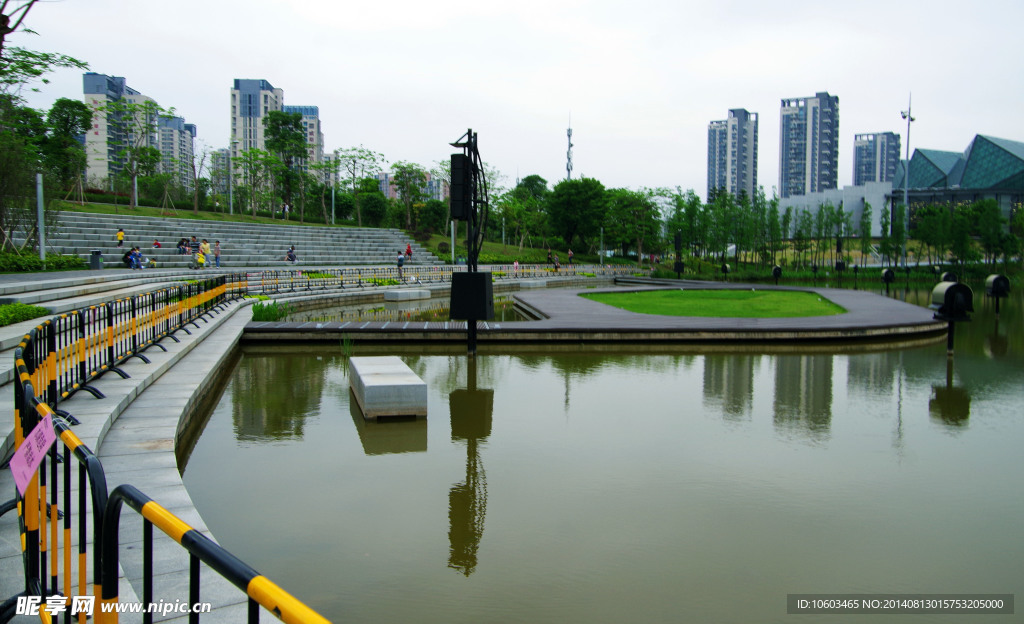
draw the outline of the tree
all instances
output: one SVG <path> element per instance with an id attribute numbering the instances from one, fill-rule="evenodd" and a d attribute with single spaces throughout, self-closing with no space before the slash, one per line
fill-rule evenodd
<path id="1" fill-rule="evenodd" d="M 779 199 L 776 195 L 769 201 L 768 224 L 768 247 L 770 255 L 770 262 L 774 265 L 778 264 L 777 254 L 782 250 L 784 237 L 783 232 L 783 226 L 779 210 Z"/>
<path id="2" fill-rule="evenodd" d="M 61 183 L 67 188 L 73 179 L 77 179 L 85 168 L 86 160 L 85 152 L 77 138 L 85 133 L 91 124 L 92 112 L 84 102 L 64 98 L 60 98 L 53 105 L 47 115 L 48 134 L 43 149 L 47 167 L 57 175 Z"/>
<path id="3" fill-rule="evenodd" d="M 897 204 L 893 210 L 892 225 L 892 235 L 891 239 L 892 251 L 897 256 L 903 255 L 905 258 L 907 239 L 906 216 L 906 207 L 902 204 Z"/>
<path id="4" fill-rule="evenodd" d="M 409 230 L 413 229 L 413 206 L 424 201 L 426 197 L 424 186 L 426 182 L 427 173 L 419 164 L 399 161 L 392 164 L 392 180 L 397 190 L 398 196 L 405 210 L 405 229 Z"/>
<path id="5" fill-rule="evenodd" d="M 951 230 L 950 250 L 953 256 L 962 266 L 977 259 L 981 256 L 975 247 L 971 238 L 971 234 L 976 218 L 974 206 L 966 206 L 954 211 Z"/>
<path id="6" fill-rule="evenodd" d="M 3 0 L 0 4 L 0 59 L 3 59 L 3 53 L 6 36 L 14 32 L 20 27 L 31 8 L 39 0 L 27 0 L 23 2 L 18 6 L 8 6 L 14 4 L 8 0 Z"/>
<path id="7" fill-rule="evenodd" d="M 257 206 L 265 206 L 272 197 L 272 190 L 270 183 L 274 170 L 281 164 L 276 156 L 265 151 L 253 148 L 240 151 L 237 161 L 242 172 L 245 183 L 241 189 L 236 189 L 236 193 L 240 192 L 247 197 L 250 203 L 252 217 L 256 215 Z"/>
<path id="8" fill-rule="evenodd" d="M 879 253 L 886 264 L 891 264 L 891 257 L 893 253 L 893 246 L 891 228 L 891 212 L 887 209 L 883 209 L 880 214 L 880 224 L 881 234 L 879 242 Z"/>
<path id="9" fill-rule="evenodd" d="M 542 177 L 535 174 L 531 174 L 522 179 L 516 186 L 514 190 L 517 197 L 521 199 L 532 199 L 539 202 L 544 201 L 551 192 L 547 185 L 547 181 Z"/>
<path id="10" fill-rule="evenodd" d="M 133 182 L 131 206 L 133 208 L 138 204 L 137 183 L 138 177 L 154 169 L 161 160 L 160 152 L 154 147 L 157 143 L 157 127 L 159 118 L 172 118 L 174 113 L 173 109 L 165 109 L 149 98 L 138 100 L 127 97 L 110 101 L 96 109 L 98 113 L 106 114 L 109 123 L 117 128 L 111 141 L 122 164 L 122 170 Z M 153 157 L 154 151 L 156 156 L 154 162 Z"/>
<path id="11" fill-rule="evenodd" d="M 799 255 L 799 261 L 801 265 L 806 265 L 805 253 L 811 246 L 811 240 L 814 224 L 814 218 L 808 209 L 804 208 L 796 215 L 793 236 L 793 248 Z"/>
<path id="12" fill-rule="evenodd" d="M 930 204 L 917 208 L 914 215 L 914 238 L 923 245 L 927 255 L 928 263 L 939 260 L 945 255 L 949 248 L 951 240 L 951 233 L 952 217 L 948 206 Z"/>
<path id="13" fill-rule="evenodd" d="M 357 211 L 363 214 L 368 224 L 372 227 L 379 227 L 384 220 L 387 214 L 387 201 L 383 194 L 378 191 L 364 192 L 356 197 Z"/>
<path id="14" fill-rule="evenodd" d="M 200 179 L 203 179 L 203 172 L 207 167 L 206 163 L 209 156 L 209 150 L 204 146 L 198 154 L 194 152 L 188 164 L 192 180 L 193 192 L 193 211 L 197 216 L 199 208 L 201 191 Z"/>
<path id="15" fill-rule="evenodd" d="M 653 198 L 654 194 L 651 190 L 635 191 L 624 189 L 612 189 L 607 191 L 608 205 L 605 224 L 606 234 L 612 242 L 625 248 L 632 245 L 637 254 L 638 263 L 642 264 L 645 242 L 655 242 L 661 230 L 661 212 Z"/>
<path id="16" fill-rule="evenodd" d="M 9 0 L 0 2 L 0 238 L 0 244 L 6 249 L 14 248 L 12 240 L 16 230 L 23 230 L 25 245 L 33 245 L 35 228 L 35 174 L 43 167 L 42 150 L 47 139 L 45 122 L 39 112 L 25 106 L 20 92 L 36 80 L 46 81 L 43 76 L 57 68 L 88 69 L 86 64 L 66 55 L 36 52 L 17 47 L 4 47 L 5 36 L 18 29 L 35 0 L 24 2 L 15 7 Z M 51 200 L 56 189 L 48 187 L 44 196 Z M 44 205 L 45 219 L 52 223 L 53 216 Z M 44 184 L 49 184 L 49 178 L 44 176 Z"/>
<path id="17" fill-rule="evenodd" d="M 420 226 L 428 228 L 431 232 L 441 232 L 443 233 L 448 214 L 448 207 L 446 203 L 440 200 L 434 199 L 428 199 L 425 203 L 424 207 L 420 215 Z"/>
<path id="18" fill-rule="evenodd" d="M 1001 213 L 998 204 L 995 199 L 988 198 L 978 201 L 972 206 L 975 217 L 974 222 L 975 226 L 974 231 L 977 235 L 985 255 L 983 260 L 994 263 L 1003 245 L 1003 238 L 1006 222 Z"/>
<path id="19" fill-rule="evenodd" d="M 872 250 L 872 209 L 871 204 L 865 201 L 862 212 L 859 224 L 860 250 L 861 254 L 865 256 L 869 256 Z"/>
<path id="20" fill-rule="evenodd" d="M 728 245 L 734 234 L 734 229 L 737 213 L 735 198 L 732 194 L 723 190 L 714 193 L 714 201 L 705 206 L 705 212 L 707 216 L 706 247 L 708 253 L 717 256 L 724 262 L 728 249 Z"/>
<path id="21" fill-rule="evenodd" d="M 604 187 L 600 182 L 594 179 L 584 177 L 577 179 L 567 179 L 558 183 L 547 200 L 546 207 L 552 229 L 558 235 L 570 246 L 577 237 L 584 239 L 596 235 L 604 220 L 607 209 L 607 199 Z"/>
<path id="22" fill-rule="evenodd" d="M 263 119 L 265 131 L 265 146 L 268 151 L 276 155 L 283 165 L 276 172 L 283 195 L 284 202 L 290 206 L 293 202 L 293 193 L 299 181 L 295 166 L 295 161 L 307 157 L 307 146 L 302 125 L 302 113 L 295 112 L 269 111 Z"/>
<path id="23" fill-rule="evenodd" d="M 370 176 L 377 176 L 381 171 L 382 165 L 386 164 L 383 154 L 367 149 L 361 146 L 338 150 L 337 156 L 352 180 L 352 193 L 356 209 L 357 225 L 362 226 L 363 219 L 361 210 L 362 206 L 358 200 L 358 196 L 361 191 L 358 181 Z"/>

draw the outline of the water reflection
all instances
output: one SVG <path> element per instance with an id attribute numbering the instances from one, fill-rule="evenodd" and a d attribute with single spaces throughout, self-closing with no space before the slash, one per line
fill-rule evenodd
<path id="1" fill-rule="evenodd" d="M 449 300 L 445 298 L 425 298 L 425 299 L 401 301 L 379 301 L 361 304 L 343 304 L 327 299 L 321 302 L 316 301 L 305 303 L 303 309 L 291 313 L 285 318 L 285 322 L 398 322 L 402 321 L 421 322 L 442 322 L 449 321 Z M 516 321 L 530 320 L 518 312 L 512 298 L 508 296 L 498 296 L 494 301 L 495 322 Z"/>
<path id="2" fill-rule="evenodd" d="M 467 362 L 467 388 L 453 390 L 449 395 L 451 426 L 451 439 L 466 445 L 465 481 L 453 485 L 449 492 L 449 550 L 448 567 L 456 570 L 467 577 L 475 571 L 478 563 L 478 551 L 483 534 L 487 503 L 487 479 L 480 452 L 481 447 L 491 434 L 494 398 L 494 389 L 477 389 L 477 358 L 469 358 Z"/>
<path id="3" fill-rule="evenodd" d="M 1020 472 L 1018 442 L 1024 435 L 1024 327 L 1019 296 L 1004 308 L 1000 324 L 983 311 L 957 328 L 955 360 L 946 358 L 944 339 L 894 346 L 644 346 L 512 345 L 470 360 L 459 347 L 355 347 L 359 355 L 397 354 L 428 384 L 430 421 L 366 423 L 353 409 L 341 347 L 246 346 L 218 407 L 211 413 L 183 477 L 204 521 L 225 546 L 335 621 L 536 621 L 539 612 L 545 621 L 771 621 L 787 591 L 986 591 L 1024 584 L 1024 546 L 1016 537 L 1024 502 L 1005 493 Z M 319 513 L 295 514 L 315 501 Z"/>
<path id="4" fill-rule="evenodd" d="M 240 441 L 274 441 L 303 438 L 307 419 L 319 411 L 329 361 L 322 357 L 308 356 L 299 358 L 270 357 L 247 359 L 246 365 L 236 368 L 237 382 L 232 385 L 232 417 L 236 439 Z"/>
<path id="5" fill-rule="evenodd" d="M 364 453 L 368 456 L 407 453 L 419 453 L 426 452 L 428 447 L 427 418 L 384 418 L 368 420 L 364 417 L 356 399 L 350 394 L 348 403 L 350 415 Z"/>
<path id="6" fill-rule="evenodd" d="M 704 370 L 703 387 L 704 399 L 707 404 L 720 406 L 727 418 L 749 418 L 753 402 L 754 378 L 754 365 L 757 358 L 753 356 L 733 355 L 709 355 L 704 358 Z"/>
<path id="7" fill-rule="evenodd" d="M 777 356 L 775 364 L 774 422 L 777 429 L 784 432 L 803 434 L 813 441 L 828 437 L 832 414 L 833 355 L 816 355 L 806 356 Z"/>
<path id="8" fill-rule="evenodd" d="M 970 406 L 971 400 L 970 395 L 966 388 L 954 386 L 954 357 L 947 357 L 946 384 L 933 386 L 933 396 L 929 403 L 929 410 L 932 416 L 948 426 L 956 428 L 966 426 L 970 413 Z"/>

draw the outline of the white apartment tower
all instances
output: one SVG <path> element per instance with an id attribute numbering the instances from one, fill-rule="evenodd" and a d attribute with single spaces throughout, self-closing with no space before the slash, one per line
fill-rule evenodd
<path id="1" fill-rule="evenodd" d="M 194 142 L 196 135 L 196 125 L 186 123 L 182 117 L 162 117 L 158 121 L 159 148 L 162 156 L 160 168 L 162 173 L 169 173 L 174 175 L 184 189 L 190 194 L 194 189 L 192 166 L 194 155 Z"/>
<path id="2" fill-rule="evenodd" d="M 307 146 L 308 158 L 303 162 L 297 163 L 304 171 L 309 172 L 309 165 L 324 162 L 324 136 L 317 106 L 294 106 L 288 105 L 281 107 L 283 111 L 289 113 L 298 113 L 302 116 L 301 123 Z"/>
<path id="3" fill-rule="evenodd" d="M 237 174 L 241 169 L 238 158 L 241 151 L 252 149 L 265 149 L 265 141 L 263 120 L 271 110 L 282 110 L 284 98 L 282 89 L 275 88 L 268 81 L 260 79 L 235 79 L 231 93 L 231 154 L 232 168 Z"/>
<path id="4" fill-rule="evenodd" d="M 125 167 L 124 151 L 129 146 L 155 148 L 161 152 L 161 171 L 175 174 L 180 184 L 187 189 L 192 188 L 190 164 L 194 149 L 195 125 L 185 123 L 183 118 L 150 114 L 146 120 L 140 117 L 128 118 L 124 114 L 103 110 L 109 104 L 119 101 L 132 104 L 156 103 L 153 99 L 127 86 L 125 78 L 89 72 L 83 75 L 83 100 L 93 111 L 92 127 L 86 133 L 84 143 L 87 160 L 86 177 L 93 186 L 102 186 Z"/>
<path id="5" fill-rule="evenodd" d="M 758 115 L 743 109 L 730 109 L 726 120 L 709 122 L 708 133 L 708 198 L 716 191 L 725 190 L 738 197 L 742 192 L 752 199 L 757 188 L 758 128 Z"/>
<path id="6" fill-rule="evenodd" d="M 813 97 L 785 99 L 781 101 L 780 124 L 780 147 L 779 192 L 781 197 L 797 196 L 837 188 L 838 176 L 838 150 L 839 122 L 838 97 L 830 95 L 826 92 L 819 92 Z"/>

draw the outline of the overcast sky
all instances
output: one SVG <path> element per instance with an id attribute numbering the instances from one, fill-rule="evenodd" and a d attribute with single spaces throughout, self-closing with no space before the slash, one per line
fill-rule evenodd
<path id="1" fill-rule="evenodd" d="M 88 63 L 91 71 L 126 77 L 127 84 L 197 125 L 199 144 L 226 148 L 229 134 L 229 96 L 234 78 L 262 78 L 284 91 L 286 105 L 318 105 L 328 150 L 360 145 L 383 153 L 389 162 L 412 161 L 428 168 L 454 151 L 448 145 L 470 128 L 478 133 L 482 159 L 504 173 L 506 185 L 530 174 L 540 174 L 552 185 L 566 176 L 566 130 L 572 117 L 574 174 L 597 178 L 607 187 L 682 187 L 706 195 L 707 123 L 726 118 L 730 107 L 759 113 L 759 182 L 770 195 L 778 182 L 779 106 L 782 98 L 809 97 L 822 90 L 840 97 L 839 185 L 852 184 L 853 139 L 856 133 L 894 131 L 906 136 L 906 124 L 899 116 L 913 93 L 911 147 L 963 151 L 976 133 L 1024 141 L 1024 3 L 1019 0 L 880 0 L 763 2 L 759 0 L 514 0 L 390 0 L 350 2 L 329 0 L 43 0 L 32 9 L 26 24 L 39 35 L 14 34 L 8 43 L 38 50 L 65 53 Z M 29 102 L 45 109 L 58 97 L 82 98 L 82 72 L 60 71 Z"/>

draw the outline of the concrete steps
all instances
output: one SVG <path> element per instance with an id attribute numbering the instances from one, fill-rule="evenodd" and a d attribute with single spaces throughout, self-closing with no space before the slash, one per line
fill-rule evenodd
<path id="1" fill-rule="evenodd" d="M 121 256 L 132 246 L 139 245 L 145 257 L 155 259 L 158 268 L 187 268 L 190 258 L 177 252 L 176 244 L 179 239 L 196 236 L 198 240 L 207 239 L 212 246 L 216 240 L 221 240 L 222 266 L 279 268 L 287 266 L 284 260 L 286 250 L 294 244 L 301 264 L 321 266 L 390 265 L 395 263 L 398 252 L 410 245 L 413 251 L 411 265 L 439 265 L 443 263 L 398 229 L 312 227 L 288 224 L 273 225 L 223 222 L 189 219 L 82 213 L 64 211 L 59 213 L 58 229 L 47 237 L 47 246 L 52 252 L 79 256 L 88 261 L 93 250 L 100 250 L 104 260 L 104 268 L 122 268 Z M 116 247 L 115 234 L 120 227 L 126 231 L 124 248 Z M 163 247 L 154 250 L 153 240 L 159 240 Z"/>

